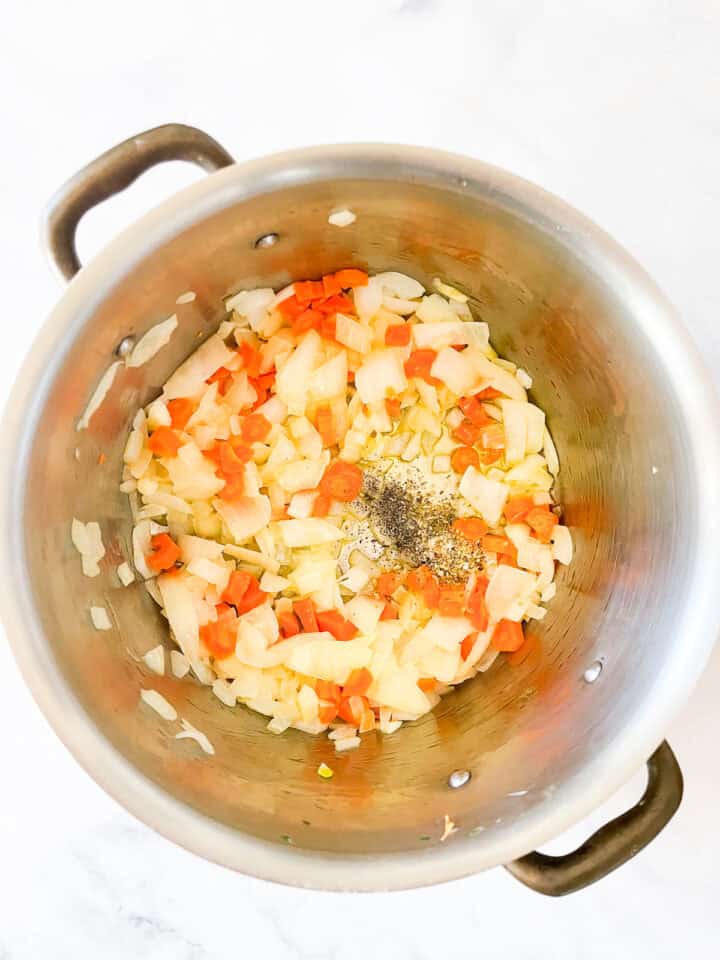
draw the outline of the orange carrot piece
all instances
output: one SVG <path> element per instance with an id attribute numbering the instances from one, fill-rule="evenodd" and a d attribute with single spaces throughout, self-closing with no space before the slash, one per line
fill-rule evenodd
<path id="1" fill-rule="evenodd" d="M 433 692 L 438 682 L 433 678 L 419 678 L 417 682 L 417 686 L 424 692 Z"/>
<path id="2" fill-rule="evenodd" d="M 349 297 L 342 293 L 328 297 L 327 299 L 315 301 L 312 308 L 325 315 L 330 315 L 338 312 L 347 313 L 354 312 L 354 303 Z"/>
<path id="3" fill-rule="evenodd" d="M 461 616 L 463 611 L 465 590 L 463 585 L 451 584 L 442 584 L 439 589 L 439 597 L 437 605 L 438 611 L 442 616 L 455 617 Z"/>
<path id="4" fill-rule="evenodd" d="M 331 408 L 328 404 L 322 404 L 317 408 L 316 415 L 316 427 L 321 437 L 324 446 L 329 447 L 333 446 L 337 441 L 333 414 Z"/>
<path id="5" fill-rule="evenodd" d="M 180 430 L 184 429 L 193 413 L 195 409 L 195 402 L 188 398 L 177 398 L 168 401 L 167 406 L 170 414 L 172 427 Z"/>
<path id="6" fill-rule="evenodd" d="M 169 569 L 175 566 L 176 561 L 180 558 L 181 553 L 180 549 L 173 539 L 166 533 L 156 534 L 151 537 L 151 546 L 153 551 L 146 559 L 148 566 L 156 572 L 161 572 Z"/>
<path id="7" fill-rule="evenodd" d="M 388 600 L 385 603 L 379 619 L 383 621 L 398 619 L 399 615 L 398 609 L 392 601 Z"/>
<path id="8" fill-rule="evenodd" d="M 222 383 L 226 379 L 231 376 L 231 372 L 225 367 L 221 366 L 209 377 L 207 378 L 206 383 L 211 384 L 217 382 Z"/>
<path id="9" fill-rule="evenodd" d="M 488 526 L 482 518 L 476 517 L 461 517 L 454 520 L 451 528 L 458 534 L 470 542 L 479 542 L 488 533 Z"/>
<path id="10" fill-rule="evenodd" d="M 335 274 L 327 274 L 322 277 L 323 291 L 323 297 L 328 298 L 342 293 L 342 287 Z"/>
<path id="11" fill-rule="evenodd" d="M 454 472 L 460 474 L 464 474 L 468 467 L 472 466 L 476 468 L 479 467 L 480 459 L 477 451 L 471 446 L 462 446 L 454 450 L 451 455 L 451 466 Z"/>
<path id="12" fill-rule="evenodd" d="M 467 603 L 468 615 L 473 627 L 480 632 L 484 632 L 487 628 L 489 620 L 489 616 L 485 602 L 485 595 L 488 585 L 488 580 L 486 576 L 481 575 L 476 577 L 475 584 Z"/>
<path id="13" fill-rule="evenodd" d="M 328 610 L 326 611 L 318 611 L 316 614 L 317 624 L 320 630 L 328 632 L 337 640 L 345 641 L 353 639 L 358 634 L 358 630 L 352 622 L 345 619 L 339 611 L 335 610 Z"/>
<path id="14" fill-rule="evenodd" d="M 318 494 L 315 499 L 312 510 L 312 517 L 324 517 L 328 515 L 332 501 L 327 497 L 322 494 Z"/>
<path id="15" fill-rule="evenodd" d="M 493 632 L 491 640 L 491 646 L 495 649 L 501 652 L 513 652 L 519 649 L 522 645 L 524 641 L 524 637 L 522 625 L 517 622 L 504 619 L 499 621 Z"/>
<path id="16" fill-rule="evenodd" d="M 148 447 L 156 456 L 169 458 L 176 457 L 177 453 L 183 442 L 171 428 L 163 426 L 156 429 L 149 438 Z"/>
<path id="17" fill-rule="evenodd" d="M 243 341 L 239 348 L 239 352 L 243 362 L 243 367 L 249 378 L 255 378 L 259 377 L 262 363 L 262 357 L 259 350 L 246 341 Z"/>
<path id="18" fill-rule="evenodd" d="M 286 638 L 297 635 L 300 631 L 300 625 L 296 616 L 292 611 L 288 610 L 278 614 L 278 620 L 282 636 Z"/>
<path id="19" fill-rule="evenodd" d="M 386 571 L 379 575 L 376 586 L 378 594 L 383 597 L 390 597 L 398 588 L 402 582 L 402 576 L 398 572 L 390 571 Z"/>
<path id="20" fill-rule="evenodd" d="M 498 449 L 496 450 L 484 450 L 479 453 L 480 461 L 485 465 L 489 465 L 498 461 L 503 455 L 503 449 Z"/>
<path id="21" fill-rule="evenodd" d="M 321 704 L 318 708 L 318 717 L 321 724 L 330 724 L 336 719 L 338 707 L 337 704 L 330 704 L 326 706 Z"/>
<path id="22" fill-rule="evenodd" d="M 245 483 L 244 474 L 230 474 L 224 477 L 225 481 L 225 486 L 219 491 L 218 496 L 222 500 L 230 502 L 238 499 L 245 494 Z"/>
<path id="23" fill-rule="evenodd" d="M 331 702 L 339 702 L 342 696 L 342 692 L 341 687 L 333 682 L 319 679 L 314 682 L 314 688 L 317 695 L 320 699 Z"/>
<path id="24" fill-rule="evenodd" d="M 461 657 L 463 661 L 467 660 L 477 639 L 478 633 L 474 632 L 467 635 L 462 641 L 460 649 Z"/>
<path id="25" fill-rule="evenodd" d="M 453 437 L 468 446 L 472 446 L 478 442 L 481 434 L 481 428 L 470 421 L 466 419 L 453 430 Z"/>
<path id="26" fill-rule="evenodd" d="M 252 575 L 245 571 L 236 570 L 231 573 L 228 583 L 221 597 L 225 603 L 238 607 L 241 603 L 251 583 L 255 579 Z"/>
<path id="27" fill-rule="evenodd" d="M 410 343 L 411 335 L 411 324 L 407 323 L 389 325 L 386 330 L 385 337 L 385 344 L 388 346 L 405 346 Z"/>
<path id="28" fill-rule="evenodd" d="M 401 413 L 401 400 L 397 397 L 389 397 L 385 399 L 385 407 L 388 414 L 392 419 L 397 419 Z"/>
<path id="29" fill-rule="evenodd" d="M 229 442 L 221 442 L 218 446 L 220 471 L 226 479 L 237 474 L 243 474 L 249 457 L 242 455 Z"/>
<path id="30" fill-rule="evenodd" d="M 464 397 L 459 400 L 458 405 L 467 419 L 477 426 L 483 426 L 491 422 L 491 419 L 476 396 Z"/>
<path id="31" fill-rule="evenodd" d="M 232 608 L 223 603 L 216 606 L 217 620 L 203 625 L 200 629 L 200 639 L 208 651 L 217 659 L 223 659 L 233 654 L 235 649 L 237 632 L 237 618 Z"/>
<path id="32" fill-rule="evenodd" d="M 293 607 L 293 611 L 299 619 L 302 626 L 303 632 L 310 633 L 318 632 L 319 629 L 313 602 L 310 598 L 305 598 L 294 602 Z"/>
<path id="33" fill-rule="evenodd" d="M 347 268 L 335 272 L 335 278 L 340 285 L 342 289 L 368 285 L 368 274 L 361 270 L 353 268 Z"/>
<path id="34" fill-rule="evenodd" d="M 241 436 L 244 441 L 248 443 L 261 442 L 265 440 L 272 429 L 272 425 L 262 413 L 253 413 L 244 418 L 241 424 Z"/>
<path id="35" fill-rule="evenodd" d="M 504 450 L 505 435 L 503 425 L 494 422 L 483 427 L 479 428 L 479 438 L 481 445 L 484 449 Z"/>
<path id="36" fill-rule="evenodd" d="M 492 400 L 503 396 L 503 393 L 492 387 L 487 387 L 475 394 L 475 397 L 479 400 Z"/>
<path id="37" fill-rule="evenodd" d="M 431 376 L 430 371 L 435 359 L 437 355 L 436 351 L 429 348 L 425 348 L 412 351 L 408 359 L 404 364 L 404 369 L 407 377 L 418 377 L 433 385 L 440 385 L 441 381 L 436 378 Z"/>
<path id="38" fill-rule="evenodd" d="M 503 512 L 508 523 L 519 523 L 535 505 L 532 497 L 527 495 L 516 495 L 508 499 L 503 509 Z"/>
<path id="39" fill-rule="evenodd" d="M 294 287 L 294 295 L 300 304 L 305 304 L 317 299 L 326 297 L 323 281 L 314 281 L 310 280 L 306 281 L 295 282 Z"/>
<path id="40" fill-rule="evenodd" d="M 312 329 L 318 329 L 323 319 L 323 314 L 314 309 L 308 308 L 292 320 L 291 328 L 292 332 L 296 337 Z"/>
<path id="41" fill-rule="evenodd" d="M 239 615 L 246 613 L 255 608 L 263 604 L 267 599 L 269 594 L 261 590 L 257 579 L 253 577 L 251 582 L 237 607 L 237 611 Z"/>
<path id="42" fill-rule="evenodd" d="M 558 517 L 550 511 L 549 505 L 545 504 L 540 506 L 535 506 L 525 515 L 525 522 L 530 526 L 538 540 L 543 543 L 549 543 L 555 527 L 559 522 Z"/>
<path id="43" fill-rule="evenodd" d="M 276 308 L 287 320 L 297 316 L 305 310 L 304 304 L 300 303 L 295 295 L 293 294 L 281 301 Z"/>
<path id="44" fill-rule="evenodd" d="M 320 492 L 327 497 L 345 502 L 350 502 L 355 499 L 360 492 L 363 482 L 363 474 L 361 469 L 355 465 L 341 460 L 336 460 L 327 467 L 319 484 Z"/>
<path id="45" fill-rule="evenodd" d="M 372 674 L 366 667 L 352 669 L 345 683 L 342 687 L 342 695 L 347 698 L 354 696 L 362 696 L 366 694 L 373 680 Z"/>
<path id="46" fill-rule="evenodd" d="M 516 553 L 516 549 L 513 543 L 507 537 L 493 534 L 486 534 L 481 541 L 483 549 L 487 552 L 491 553 L 512 555 Z"/>

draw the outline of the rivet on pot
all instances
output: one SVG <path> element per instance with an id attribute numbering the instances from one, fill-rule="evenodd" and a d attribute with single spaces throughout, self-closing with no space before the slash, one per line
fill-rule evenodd
<path id="1" fill-rule="evenodd" d="M 467 770 L 455 770 L 448 776 L 448 784 L 450 788 L 457 789 L 463 787 L 471 780 L 471 772 Z"/>
<path id="2" fill-rule="evenodd" d="M 603 662 L 598 659 L 593 662 L 585 671 L 583 674 L 583 678 L 585 682 L 591 684 L 595 682 L 603 671 Z"/>
<path id="3" fill-rule="evenodd" d="M 121 359 L 125 359 L 132 350 L 135 344 L 135 337 L 128 335 L 120 341 L 115 350 L 115 354 Z"/>
<path id="4" fill-rule="evenodd" d="M 254 243 L 254 249 L 265 249 L 273 246 L 279 241 L 279 235 L 276 233 L 268 233 L 257 238 Z"/>

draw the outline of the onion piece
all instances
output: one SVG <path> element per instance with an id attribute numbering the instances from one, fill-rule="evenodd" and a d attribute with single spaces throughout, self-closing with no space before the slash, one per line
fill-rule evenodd
<path id="1" fill-rule="evenodd" d="M 122 361 L 116 361 L 106 370 L 90 398 L 87 405 L 76 426 L 78 432 L 87 428 L 92 417 L 99 408 L 104 400 L 112 385 L 116 374 L 118 370 L 122 365 Z"/>
<path id="2" fill-rule="evenodd" d="M 184 678 L 188 673 L 190 669 L 190 662 L 184 654 L 176 650 L 171 650 L 170 655 L 171 669 L 174 676 L 179 679 Z"/>
<path id="3" fill-rule="evenodd" d="M 152 689 L 141 689 L 140 694 L 141 699 L 152 709 L 164 719 L 170 721 L 175 721 L 177 718 L 177 712 L 173 706 L 158 692 Z"/>
<path id="4" fill-rule="evenodd" d="M 201 748 L 207 755 L 215 755 L 215 750 L 207 736 L 192 725 L 186 720 L 181 717 L 181 722 L 183 730 L 175 735 L 175 739 L 179 740 L 186 739 L 191 739 L 197 742 Z"/>
<path id="5" fill-rule="evenodd" d="M 93 625 L 97 630 L 106 631 L 112 629 L 112 623 L 104 606 L 90 606 L 90 615 Z"/>
<path id="6" fill-rule="evenodd" d="M 126 366 L 132 368 L 142 366 L 154 357 L 170 340 L 178 324 L 177 316 L 173 314 L 167 319 L 151 327 L 136 344 L 126 360 Z"/>
<path id="7" fill-rule="evenodd" d="M 142 655 L 142 659 L 151 671 L 158 675 L 164 675 L 165 671 L 165 648 L 160 643 Z"/>
<path id="8" fill-rule="evenodd" d="M 123 586 L 128 586 L 136 579 L 130 566 L 127 562 L 123 562 L 116 568 L 116 572 L 119 579 Z"/>
<path id="9" fill-rule="evenodd" d="M 351 210 L 347 208 L 342 209 L 331 212 L 328 218 L 328 223 L 337 227 L 345 227 L 350 225 L 356 221 L 357 217 Z"/>
<path id="10" fill-rule="evenodd" d="M 214 335 L 209 338 L 183 363 L 177 368 L 167 381 L 163 389 L 163 395 L 166 400 L 187 397 L 195 397 L 205 389 L 207 379 L 221 367 L 226 366 L 237 357 L 235 352 L 229 349 L 218 335 Z"/>

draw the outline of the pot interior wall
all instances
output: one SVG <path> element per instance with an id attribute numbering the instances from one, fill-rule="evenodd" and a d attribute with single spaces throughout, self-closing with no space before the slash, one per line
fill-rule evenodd
<path id="1" fill-rule="evenodd" d="M 85 330 L 62 359 L 36 432 L 28 468 L 25 514 L 27 559 L 36 599 L 54 655 L 92 722 L 143 773 L 191 806 L 237 829 L 279 843 L 288 835 L 296 846 L 336 852 L 401 851 L 438 843 L 444 813 L 483 844 L 497 822 L 514 819 L 551 796 L 555 784 L 580 772 L 587 757 L 621 732 L 637 700 L 645 695 L 673 641 L 673 612 L 692 545 L 680 533 L 684 454 L 675 412 L 651 344 L 638 334 L 626 309 L 545 225 L 488 192 L 485 197 L 431 184 L 346 180 L 290 185 L 239 203 L 185 231 L 139 264 L 89 309 Z M 291 731 L 277 738 L 265 730 L 266 720 L 242 707 L 230 711 L 198 684 L 150 675 L 137 657 L 161 641 L 170 646 L 164 621 L 140 583 L 123 590 L 113 568 L 131 553 L 128 500 L 117 491 L 126 434 L 136 408 L 153 397 L 168 374 L 221 319 L 220 298 L 245 286 L 277 285 L 351 264 L 407 272 L 428 284 L 438 275 L 471 293 L 474 313 L 489 322 L 495 348 L 533 374 L 532 398 L 546 410 L 562 464 L 560 494 L 577 549 L 573 566 L 559 571 L 558 592 L 543 623 L 532 622 L 528 649 L 460 687 L 430 715 L 389 737 L 368 735 L 357 752 L 337 757 L 328 741 Z M 89 430 L 76 433 L 75 422 L 122 337 L 141 332 L 176 310 L 180 324 L 170 344 L 144 368 L 122 369 Z M 195 743 L 173 739 L 177 729 L 137 703 L 141 686 L 155 687 L 215 744 L 215 757 L 201 755 Z M 101 522 L 107 553 L 100 578 L 85 579 L 68 533 L 72 516 Z M 327 225 L 328 210 L 348 204 L 359 218 L 346 230 Z M 87 616 L 90 604 L 106 605 L 115 629 L 96 633 Z M 447 774 L 460 767 L 474 774 L 462 791 L 447 788 Z M 583 682 L 583 671 L 599 656 L 605 667 L 596 684 Z M 272 249 L 253 249 L 254 239 L 273 230 L 281 239 Z M 323 759 L 336 770 L 332 782 L 321 781 L 315 770 Z M 176 296 L 189 289 L 197 293 L 195 302 L 175 307 Z"/>

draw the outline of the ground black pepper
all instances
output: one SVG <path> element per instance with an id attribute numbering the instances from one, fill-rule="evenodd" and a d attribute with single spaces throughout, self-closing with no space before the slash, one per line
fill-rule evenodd
<path id="1" fill-rule="evenodd" d="M 363 488 L 357 505 L 376 539 L 384 546 L 383 559 L 393 566 L 416 568 L 423 565 L 428 565 L 440 579 L 454 582 L 465 581 L 472 572 L 481 568 L 484 562 L 481 548 L 454 534 L 452 524 L 457 515 L 454 497 L 441 495 L 429 487 L 418 470 L 409 467 L 398 477 L 391 471 L 386 474 L 370 469 L 365 470 Z"/>

